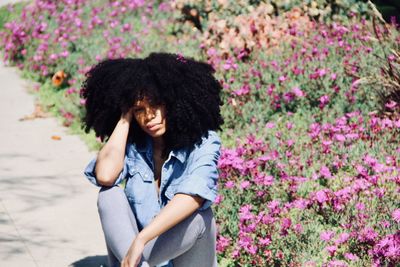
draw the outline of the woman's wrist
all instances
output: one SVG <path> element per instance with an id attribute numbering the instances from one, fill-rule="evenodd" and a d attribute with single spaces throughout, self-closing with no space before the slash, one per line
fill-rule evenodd
<path id="1" fill-rule="evenodd" d="M 124 122 L 130 123 L 132 119 L 133 115 L 132 116 L 132 111 L 131 108 L 128 112 L 121 114 L 120 120 L 122 120 Z"/>

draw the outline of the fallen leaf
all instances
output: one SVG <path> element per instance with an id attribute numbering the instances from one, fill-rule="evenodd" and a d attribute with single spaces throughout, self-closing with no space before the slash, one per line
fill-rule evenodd
<path id="1" fill-rule="evenodd" d="M 49 117 L 49 114 L 48 114 L 43 111 L 41 106 L 37 103 L 36 102 L 34 111 L 29 115 L 27 115 L 19 119 L 19 121 L 30 120 L 32 120 L 36 118 L 44 118 Z"/>
<path id="2" fill-rule="evenodd" d="M 54 140 L 61 140 L 61 137 L 56 135 L 54 135 L 50 137 Z"/>

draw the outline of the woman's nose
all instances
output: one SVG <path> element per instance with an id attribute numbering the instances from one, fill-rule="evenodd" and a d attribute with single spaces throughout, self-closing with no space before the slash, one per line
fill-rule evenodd
<path id="1" fill-rule="evenodd" d="M 155 116 L 155 110 L 151 109 L 148 109 L 146 113 L 146 118 L 149 120 L 153 119 Z"/>

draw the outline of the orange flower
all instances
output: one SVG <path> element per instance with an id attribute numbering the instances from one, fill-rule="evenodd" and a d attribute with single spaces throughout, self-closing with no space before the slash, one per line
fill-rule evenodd
<path id="1" fill-rule="evenodd" d="M 61 71 L 58 71 L 53 75 L 52 80 L 53 85 L 58 87 L 59 86 L 63 83 L 64 79 L 67 77 L 67 73 L 66 75 L 63 70 L 59 70 Z"/>

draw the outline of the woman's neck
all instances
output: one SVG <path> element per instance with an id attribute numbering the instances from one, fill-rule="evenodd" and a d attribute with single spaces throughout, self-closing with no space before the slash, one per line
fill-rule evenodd
<path id="1" fill-rule="evenodd" d="M 153 151 L 161 151 L 163 150 L 165 145 L 162 136 L 158 137 L 156 137 L 152 139 L 153 141 Z"/>

